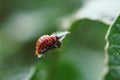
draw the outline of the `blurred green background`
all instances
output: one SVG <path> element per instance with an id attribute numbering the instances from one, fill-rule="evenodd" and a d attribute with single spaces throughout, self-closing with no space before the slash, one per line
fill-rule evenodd
<path id="1" fill-rule="evenodd" d="M 41 0 L 0 0 L 0 80 L 101 80 L 102 78 L 102 72 L 104 68 L 104 48 L 105 42 L 104 38 L 107 30 L 108 28 L 108 24 L 104 23 L 103 22 L 94 20 L 86 19 L 77 20 L 70 16 L 73 16 L 77 10 L 81 9 L 83 5 L 87 0 L 86 1 L 78 0 L 47 0 L 49 1 Z M 48 51 L 45 57 L 39 59 L 34 55 L 35 47 L 36 40 L 41 36 L 45 34 L 51 34 L 57 31 L 69 31 L 70 33 L 64 40 L 61 48 L 59 49 Z"/>

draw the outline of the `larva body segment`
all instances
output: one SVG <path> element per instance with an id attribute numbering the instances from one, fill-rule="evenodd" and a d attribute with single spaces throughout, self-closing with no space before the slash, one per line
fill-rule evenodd
<path id="1" fill-rule="evenodd" d="M 61 46 L 59 45 L 56 45 L 59 43 L 60 44 L 59 40 L 57 37 L 58 36 L 52 35 L 53 36 L 45 35 L 41 37 L 37 40 L 36 45 L 36 49 L 35 54 L 38 55 L 41 53 L 43 53 L 49 50 L 50 49 L 56 48 Z"/>

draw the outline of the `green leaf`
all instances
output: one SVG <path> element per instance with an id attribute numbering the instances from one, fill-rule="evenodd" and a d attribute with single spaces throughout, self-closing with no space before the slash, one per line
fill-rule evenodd
<path id="1" fill-rule="evenodd" d="M 120 12 L 120 1 L 116 0 L 91 0 L 83 4 L 82 9 L 81 7 L 75 15 L 75 18 L 79 19 L 84 18 L 86 18 L 94 20 L 98 20 L 104 22 L 108 24 L 112 24 L 111 23 L 114 19 L 116 15 Z"/>
<path id="2" fill-rule="evenodd" d="M 71 26 L 69 30 L 70 34 L 66 36 L 61 47 L 61 49 L 56 51 L 52 50 L 48 52 L 47 53 L 45 57 L 41 59 L 36 67 L 37 67 L 37 69 L 35 73 L 32 77 L 31 80 L 38 80 L 42 78 L 42 71 L 44 71 L 44 77 L 45 75 L 47 79 L 44 78 L 43 80 L 100 80 L 102 79 L 102 75 L 101 74 L 104 67 L 104 52 L 103 48 L 105 44 L 104 37 L 105 34 L 108 28 L 106 24 L 96 21 L 92 21 L 88 19 L 84 19 L 82 20 L 78 20 L 74 22 Z M 41 66 L 45 65 L 44 66 L 44 67 Z M 97 65 L 97 69 L 96 67 Z"/>
<path id="3" fill-rule="evenodd" d="M 103 48 L 105 44 L 104 37 L 108 28 L 106 24 L 96 21 L 92 21 L 88 19 L 84 19 L 82 20 L 78 20 L 73 23 L 69 29 L 71 33 L 70 34 L 64 42 L 61 51 L 62 49 L 62 54 L 61 61 L 67 61 L 74 65 L 78 71 L 78 72 L 80 76 L 78 80 L 100 80 L 102 79 L 102 75 L 101 75 L 104 65 L 103 61 L 104 59 L 104 52 Z M 97 69 L 96 67 L 97 65 Z"/>
<path id="4" fill-rule="evenodd" d="M 120 14 L 115 20 L 111 26 L 109 27 L 106 38 L 107 42 L 106 47 L 106 58 L 105 56 L 107 64 L 106 67 L 105 71 L 106 69 L 106 74 L 104 78 L 104 80 L 120 80 Z"/>
<path id="5" fill-rule="evenodd" d="M 84 2 L 82 6 L 82 7 L 79 8 L 72 16 L 64 18 L 66 17 L 64 17 L 62 22 L 61 23 L 61 24 L 64 30 L 65 29 L 69 29 L 70 26 L 71 28 L 71 24 L 72 24 L 78 20 L 87 19 L 98 21 L 102 22 L 109 25 L 111 24 L 118 13 L 120 13 L 120 1 L 116 0 L 91 0 L 85 1 L 86 0 L 82 1 Z"/>

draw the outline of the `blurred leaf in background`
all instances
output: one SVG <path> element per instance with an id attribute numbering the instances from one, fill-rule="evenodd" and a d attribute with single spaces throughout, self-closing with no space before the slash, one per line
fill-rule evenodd
<path id="1" fill-rule="evenodd" d="M 77 0 L 73 1 L 69 0 L 64 1 L 54 0 L 47 1 L 41 0 L 22 0 L 18 1 L 14 0 L 11 1 L 7 0 L 0 0 L 0 79 L 3 80 L 21 80 L 26 79 L 27 75 L 28 77 L 30 72 L 31 74 L 31 67 L 38 62 L 38 60 L 34 55 L 35 45 L 37 38 L 41 36 L 43 34 L 50 34 L 53 32 L 57 31 L 57 28 L 58 24 L 56 24 L 57 20 L 60 16 L 64 16 L 69 14 L 73 11 L 80 7 L 81 3 L 81 1 Z"/>
<path id="2" fill-rule="evenodd" d="M 120 10 L 120 1 L 116 0 L 112 1 L 113 0 L 84 0 L 86 1 L 80 0 L 52 0 L 48 1 L 42 0 L 22 0 L 18 1 L 14 0 L 11 1 L 7 0 L 0 0 L 0 80 L 101 80 L 102 78 L 102 71 L 104 68 L 104 48 L 105 42 L 104 37 L 108 28 L 108 26 L 113 20 L 116 15 Z M 34 55 L 35 48 L 35 44 L 37 39 L 44 34 L 50 34 L 53 32 L 59 31 L 61 30 L 65 31 L 67 30 L 71 32 L 64 40 L 61 48 L 57 50 L 52 50 L 48 52 L 46 56 L 40 59 L 36 58 Z"/>

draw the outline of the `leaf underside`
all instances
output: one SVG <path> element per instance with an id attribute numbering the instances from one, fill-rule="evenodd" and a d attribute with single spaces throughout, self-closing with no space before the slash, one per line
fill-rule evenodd
<path id="1" fill-rule="evenodd" d="M 120 14 L 115 20 L 111 26 L 109 27 L 106 38 L 107 42 L 106 51 L 106 60 L 107 64 L 106 71 L 107 69 L 106 74 L 106 76 L 105 74 L 104 80 L 120 80 Z"/>

